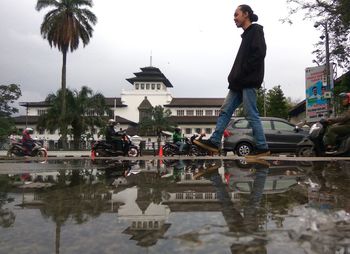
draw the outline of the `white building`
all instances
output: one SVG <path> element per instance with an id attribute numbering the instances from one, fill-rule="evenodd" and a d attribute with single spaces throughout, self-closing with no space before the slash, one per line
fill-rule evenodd
<path id="1" fill-rule="evenodd" d="M 126 79 L 132 86 L 128 91 L 122 91 L 121 97 L 110 97 L 106 98 L 106 103 L 110 108 L 113 116 L 123 130 L 132 127 L 137 127 L 138 123 L 147 109 L 160 105 L 166 109 L 171 110 L 172 114 L 171 121 L 182 129 L 182 133 L 188 136 L 194 133 L 206 132 L 209 137 L 215 127 L 217 117 L 219 114 L 224 98 L 174 98 L 170 90 L 174 87 L 171 83 L 159 69 L 152 66 L 141 68 L 140 72 L 134 73 L 135 77 Z M 35 130 L 32 136 L 41 139 L 45 139 L 55 143 L 59 138 L 58 131 L 51 133 L 46 130 L 36 131 L 37 120 L 40 115 L 45 114 L 50 105 L 44 101 L 39 102 L 23 102 L 19 105 L 26 107 L 26 115 L 19 116 L 14 118 L 17 129 L 22 130 L 26 127 L 31 127 Z M 95 139 L 100 138 L 95 135 Z"/>

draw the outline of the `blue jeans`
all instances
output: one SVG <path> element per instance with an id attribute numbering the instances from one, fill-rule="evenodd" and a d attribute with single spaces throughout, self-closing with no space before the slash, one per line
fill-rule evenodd
<path id="1" fill-rule="evenodd" d="M 262 125 L 259 116 L 259 114 L 256 103 L 256 92 L 255 88 L 246 88 L 241 91 L 234 91 L 230 90 L 222 106 L 221 107 L 215 130 L 210 138 L 211 142 L 221 147 L 221 141 L 223 133 L 225 129 L 229 123 L 234 112 L 241 104 L 243 101 L 243 108 L 247 116 L 247 119 L 253 131 L 253 136 L 255 140 L 257 149 L 268 149 Z"/>

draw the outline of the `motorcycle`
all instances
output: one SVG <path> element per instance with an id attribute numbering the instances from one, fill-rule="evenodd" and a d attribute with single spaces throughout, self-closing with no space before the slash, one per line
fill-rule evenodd
<path id="1" fill-rule="evenodd" d="M 165 156 L 183 155 L 194 156 L 203 156 L 207 155 L 207 152 L 196 145 L 192 142 L 196 139 L 200 139 L 204 136 L 202 135 L 193 134 L 190 138 L 185 138 L 185 144 L 181 153 L 179 150 L 179 146 L 175 144 L 172 142 L 166 142 L 164 146 L 163 147 L 163 152 Z"/>
<path id="2" fill-rule="evenodd" d="M 326 147 L 323 141 L 324 136 L 327 128 L 329 124 L 324 120 L 315 123 L 310 127 L 309 135 L 304 138 L 297 144 L 297 148 L 296 152 L 297 156 L 301 157 L 324 156 L 346 156 L 350 155 L 350 134 L 345 136 L 338 136 L 336 141 L 337 151 L 331 153 L 326 151 Z"/>
<path id="3" fill-rule="evenodd" d="M 26 146 L 25 148 L 21 142 L 13 142 L 10 147 L 7 153 L 8 158 L 9 157 L 22 156 L 41 157 L 47 157 L 47 151 L 38 140 L 33 140 L 33 149 L 32 147 L 31 151 L 27 151 Z"/>
<path id="4" fill-rule="evenodd" d="M 120 140 L 118 140 L 113 144 L 109 143 L 104 140 L 97 141 L 93 146 L 91 152 L 92 157 L 110 157 L 121 156 L 136 157 L 140 154 L 138 146 L 135 145 L 126 134 L 122 134 Z"/>

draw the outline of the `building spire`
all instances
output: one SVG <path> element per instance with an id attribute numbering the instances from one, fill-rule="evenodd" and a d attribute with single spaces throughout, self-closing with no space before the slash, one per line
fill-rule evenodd
<path id="1" fill-rule="evenodd" d="M 152 68 L 152 51 L 151 49 L 150 58 L 150 65 Z"/>

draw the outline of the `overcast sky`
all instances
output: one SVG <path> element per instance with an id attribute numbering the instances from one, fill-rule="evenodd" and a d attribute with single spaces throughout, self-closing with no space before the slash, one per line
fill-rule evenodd
<path id="1" fill-rule="evenodd" d="M 140 67 L 150 66 L 150 52 L 153 56 L 153 66 L 158 67 L 168 78 L 174 86 L 171 90 L 174 97 L 225 97 L 227 93 L 227 77 L 240 44 L 242 30 L 236 27 L 233 20 L 233 13 L 239 4 L 249 4 L 259 17 L 258 23 L 264 26 L 265 36 L 268 49 L 266 60 L 265 85 L 267 89 L 280 84 L 286 96 L 298 101 L 305 98 L 305 67 L 314 66 L 312 52 L 314 44 L 320 35 L 311 22 L 303 21 L 301 16 L 294 18 L 294 25 L 283 24 L 278 20 L 286 16 L 287 10 L 285 0 L 248 0 L 244 1 L 220 0 L 95 0 L 92 10 L 98 18 L 91 41 L 84 49 L 82 45 L 67 57 L 67 86 L 72 89 L 80 89 L 84 84 L 97 92 L 101 92 L 107 97 L 119 97 L 122 89 L 130 89 L 131 85 L 124 79 L 132 77 L 134 72 L 138 72 Z M 36 0 L 0 0 L 0 85 L 15 83 L 21 85 L 22 95 L 19 101 L 43 101 L 48 93 L 55 92 L 60 88 L 61 80 L 62 54 L 55 48 L 50 48 L 49 43 L 40 36 L 40 25 L 49 8 L 39 12 L 35 11 Z"/>

